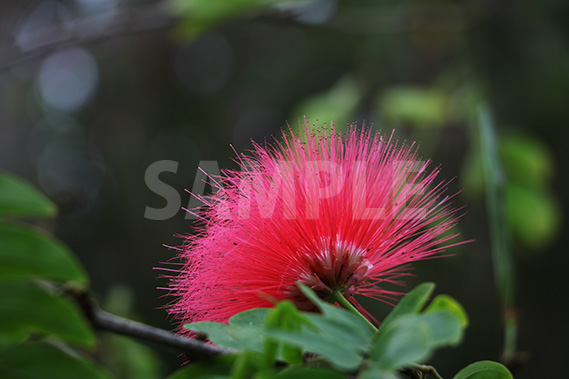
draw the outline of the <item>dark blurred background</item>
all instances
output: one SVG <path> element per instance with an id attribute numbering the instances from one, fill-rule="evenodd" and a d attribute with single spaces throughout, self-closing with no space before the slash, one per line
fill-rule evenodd
<path id="1" fill-rule="evenodd" d="M 436 281 L 438 293 L 448 293 L 464 305 L 472 321 L 461 346 L 439 351 L 432 362 L 444 376 L 451 376 L 473 360 L 500 359 L 503 340 L 500 305 L 494 281 L 476 112 L 481 103 L 491 108 L 499 138 L 499 150 L 507 177 L 506 206 L 515 258 L 520 351 L 527 352 L 527 360 L 514 373 L 517 378 L 564 378 L 568 334 L 566 291 L 567 247 L 562 241 L 569 190 L 565 166 L 569 144 L 569 3 L 565 1 L 350 1 L 326 0 L 284 1 L 210 1 L 184 0 L 162 2 L 127 0 L 4 0 L 0 4 L 0 167 L 34 182 L 60 206 L 59 219 L 46 226 L 77 253 L 92 278 L 92 289 L 104 308 L 166 329 L 171 327 L 163 307 L 169 301 L 158 288 L 166 283 L 154 268 L 175 254 L 162 245 L 180 245 L 178 234 L 191 233 L 191 224 L 182 211 L 168 220 L 150 220 L 144 217 L 146 207 L 162 208 L 166 200 L 145 186 L 145 172 L 151 163 L 164 159 L 180 162 L 176 173 L 161 174 L 160 179 L 177 189 L 186 207 L 200 161 L 218 161 L 221 168 L 236 168 L 233 149 L 241 152 L 251 146 L 250 140 L 270 140 L 288 122 L 294 127 L 305 114 L 321 124 L 332 120 L 340 129 L 354 120 L 388 132 L 393 128 L 401 139 L 421 141 L 421 152 L 443 166 L 442 179 L 454 178 L 449 191 L 463 190 L 455 202 L 468 205 L 460 227 L 463 237 L 477 242 L 453 249 L 454 257 L 418 263 L 409 287 L 423 281 Z M 176 369 L 184 360 L 171 351 L 139 345 L 122 339 L 106 337 L 97 357 L 120 377 L 160 377 Z M 380 319 L 388 310 L 384 305 L 373 305 Z"/>

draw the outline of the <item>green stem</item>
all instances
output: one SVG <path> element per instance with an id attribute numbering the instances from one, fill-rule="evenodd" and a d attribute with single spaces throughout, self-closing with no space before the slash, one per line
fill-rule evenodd
<path id="1" fill-rule="evenodd" d="M 377 332 L 378 330 L 367 318 L 358 311 L 356 307 L 351 304 L 343 295 L 341 292 L 337 291 L 333 291 L 331 295 L 331 299 L 339 304 L 344 308 L 350 311 L 355 314 L 361 318 L 371 327 L 374 332 Z"/>
<path id="2" fill-rule="evenodd" d="M 505 182 L 503 169 L 498 153 L 496 132 L 490 109 L 485 106 L 480 106 L 479 113 L 480 145 L 486 184 L 488 218 L 490 229 L 495 280 L 504 312 L 503 316 L 504 332 L 504 342 L 503 359 L 505 363 L 509 363 L 516 357 L 517 320 L 515 306 L 515 277 L 514 260 L 510 242 L 510 237 L 505 210 Z"/>
<path id="3" fill-rule="evenodd" d="M 502 360 L 507 365 L 511 365 L 514 360 L 516 360 L 516 356 L 517 324 L 517 318 L 515 310 L 510 309 L 506 309 L 504 313 L 505 339 Z"/>

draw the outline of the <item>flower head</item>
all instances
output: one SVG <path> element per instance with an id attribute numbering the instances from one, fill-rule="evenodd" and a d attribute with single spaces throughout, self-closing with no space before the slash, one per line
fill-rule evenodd
<path id="1" fill-rule="evenodd" d="M 297 283 L 301 282 L 312 288 L 320 297 L 327 298 L 335 291 L 340 292 L 358 307 L 355 294 L 383 300 L 393 293 L 382 288 L 381 283 L 397 283 L 410 267 L 409 263 L 439 255 L 442 250 L 457 243 L 448 242 L 457 234 L 447 233 L 459 218 L 445 193 L 445 183 L 435 181 L 439 169 L 428 170 L 429 161 L 420 160 L 415 143 L 407 146 L 393 139 L 393 135 L 382 135 L 365 128 L 360 131 L 353 124 L 344 135 L 336 133 L 334 127 L 311 131 L 306 123 L 298 135 L 283 133 L 283 140 L 267 147 L 255 144 L 251 154 L 239 156 L 241 171 L 224 171 L 222 178 L 211 178 L 218 189 L 214 195 L 203 199 L 207 208 L 197 234 L 189 237 L 179 253 L 184 266 L 178 277 L 173 277 L 170 288 L 177 299 L 169 310 L 181 322 L 206 321 L 225 321 L 236 313 L 258 307 L 271 307 L 274 300 L 292 300 L 299 309 L 312 310 L 313 306 L 298 289 Z"/>

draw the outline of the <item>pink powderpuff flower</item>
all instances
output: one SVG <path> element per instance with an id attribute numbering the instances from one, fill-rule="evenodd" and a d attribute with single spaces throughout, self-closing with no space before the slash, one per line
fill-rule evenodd
<path id="1" fill-rule="evenodd" d="M 402 284 L 399 279 L 410 269 L 410 263 L 438 256 L 447 248 L 465 242 L 451 242 L 457 235 L 449 231 L 460 217 L 445 193 L 447 183 L 434 181 L 440 169 L 427 170 L 429 163 L 417 155 L 417 144 L 406 146 L 393 139 L 393 135 L 383 135 L 351 125 L 343 136 L 336 132 L 333 125 L 312 131 L 306 121 L 297 135 L 284 133 L 282 141 L 266 146 L 255 144 L 250 154 L 239 156 L 240 171 L 223 171 L 221 178 L 210 178 L 217 191 L 214 195 L 201 199 L 207 207 L 197 234 L 187 237 L 185 245 L 178 249 L 183 267 L 170 283 L 171 294 L 178 298 L 169 306 L 169 311 L 178 322 L 215 321 L 224 322 L 237 313 L 257 307 L 271 307 L 275 300 L 291 300 L 300 310 L 313 311 L 313 305 L 300 293 L 297 283 L 303 283 L 311 288 L 324 300 L 334 291 L 339 291 L 369 318 L 373 318 L 360 307 L 353 295 L 361 295 L 388 302 L 395 293 L 381 288 L 382 283 Z"/>

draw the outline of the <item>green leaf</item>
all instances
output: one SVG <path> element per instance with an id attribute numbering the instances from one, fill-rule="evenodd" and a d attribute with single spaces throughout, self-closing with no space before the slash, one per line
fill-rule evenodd
<path id="1" fill-rule="evenodd" d="M 305 352 L 309 352 L 317 354 L 321 356 L 335 366 L 347 370 L 352 370 L 358 368 L 362 361 L 362 357 L 358 348 L 350 344 L 346 344 L 343 340 L 314 331 L 310 329 L 304 328 L 302 332 L 298 332 L 279 330 L 266 330 L 265 335 L 276 339 L 280 342 L 283 342 L 295 345 L 304 349 Z"/>
<path id="2" fill-rule="evenodd" d="M 0 217 L 4 216 L 25 217 L 51 217 L 55 216 L 57 212 L 57 208 L 54 203 L 28 183 L 23 180 L 5 172 L 0 172 Z"/>
<path id="3" fill-rule="evenodd" d="M 232 317 L 227 324 L 212 322 L 200 322 L 183 325 L 187 329 L 207 334 L 210 340 L 220 346 L 235 349 L 246 349 L 255 352 L 264 352 L 269 363 L 280 357 L 290 363 L 297 363 L 302 360 L 301 353 L 297 347 L 284 344 L 281 346 L 279 355 L 279 342 L 266 336 L 265 331 L 267 326 L 279 329 L 300 331 L 303 324 L 307 324 L 308 320 L 288 302 L 280 302 L 275 309 L 263 308 L 254 309 L 242 312 Z"/>
<path id="4" fill-rule="evenodd" d="M 299 286 L 304 295 L 308 297 L 322 311 L 320 315 L 304 313 L 299 322 L 305 326 L 300 330 L 286 330 L 270 329 L 265 331 L 265 335 L 276 339 L 281 343 L 286 343 L 301 347 L 304 351 L 318 354 L 335 366 L 345 369 L 355 369 L 362 362 L 362 355 L 369 346 L 374 334 L 366 322 L 359 317 L 346 310 L 327 303 L 322 300 L 308 287 L 300 284 Z"/>
<path id="5" fill-rule="evenodd" d="M 435 288 L 435 284 L 427 282 L 421 284 L 416 287 L 401 299 L 398 304 L 389 314 L 384 320 L 381 325 L 381 329 L 393 321 L 402 316 L 410 314 L 417 314 L 422 309 Z"/>
<path id="6" fill-rule="evenodd" d="M 24 342 L 29 336 L 29 333 L 23 330 L 5 330 L 0 333 L 0 351 L 10 346 Z"/>
<path id="7" fill-rule="evenodd" d="M 364 351 L 369 348 L 374 334 L 369 326 L 365 325 L 368 331 L 366 336 L 363 336 L 356 332 L 350 334 L 350 328 L 349 324 L 340 323 L 336 320 L 314 314 L 307 314 L 306 316 L 314 326 L 324 333 L 325 335 L 332 336 L 344 341 L 344 343 L 349 344 L 360 350 Z M 354 325 L 353 330 L 361 329 L 359 325 L 357 326 Z"/>
<path id="8" fill-rule="evenodd" d="M 31 278 L 39 278 L 48 279 L 60 282 L 71 281 L 77 282 L 83 286 L 87 286 L 88 280 L 87 275 L 74 256 L 63 244 L 39 230 L 19 225 L 7 224 L 0 224 L 0 281 Z"/>
<path id="9" fill-rule="evenodd" d="M 430 337 L 429 343 L 431 344 L 431 348 L 448 345 L 456 345 L 462 340 L 462 332 L 461 319 L 454 313 L 450 311 L 442 309 L 438 309 L 428 313 L 425 313 L 420 316 L 423 322 L 425 322 L 428 326 Z"/>
<path id="10" fill-rule="evenodd" d="M 360 379 L 401 379 L 404 378 L 400 376 L 394 371 L 389 371 L 377 369 L 372 368 L 360 373 L 357 378 Z"/>
<path id="11" fill-rule="evenodd" d="M 427 358 L 438 347 L 448 345 L 456 345 L 462 338 L 461 320 L 454 312 L 444 309 L 437 309 L 427 313 L 417 314 L 409 314 L 402 316 L 391 322 L 378 332 L 375 344 L 370 354 L 370 369 L 377 370 L 396 370 L 414 362 L 420 362 Z"/>
<path id="12" fill-rule="evenodd" d="M 432 312 L 438 310 L 446 310 L 452 313 L 460 320 L 460 324 L 462 328 L 468 327 L 469 321 L 468 316 L 463 308 L 456 300 L 451 297 L 447 295 L 437 295 L 433 300 L 426 309 L 424 313 Z"/>
<path id="13" fill-rule="evenodd" d="M 296 355 L 300 356 L 294 348 L 298 347 L 310 352 L 318 354 L 338 367 L 354 369 L 362 362 L 361 347 L 346 343 L 343 339 L 333 335 L 327 335 L 311 324 L 307 317 L 292 307 L 293 313 L 286 303 L 282 303 L 270 312 L 279 311 L 270 329 L 259 326 L 266 310 L 259 311 L 255 310 L 234 316 L 230 324 L 226 324 L 211 322 L 200 322 L 183 325 L 187 329 L 207 334 L 208 338 L 219 346 L 237 349 L 245 349 L 257 352 L 263 352 L 264 342 L 268 341 L 282 346 L 282 355 L 294 362 Z M 348 312 L 330 305 L 335 311 Z M 248 316 L 252 316 L 252 321 L 248 321 Z M 290 321 L 294 321 L 295 325 L 291 325 Z M 356 322 L 361 322 L 358 317 Z M 373 336 L 371 332 L 369 339 Z"/>
<path id="14" fill-rule="evenodd" d="M 290 301 L 284 301 L 277 304 L 275 308 L 270 311 L 266 319 L 265 328 L 274 328 L 293 331 L 301 331 L 303 325 L 308 322 L 294 306 Z M 285 362 L 292 364 L 298 364 L 302 363 L 302 350 L 296 346 L 292 346 L 288 344 L 279 344 L 279 342 L 269 337 L 265 339 L 265 344 L 263 353 L 264 357 L 264 367 L 268 368 L 273 367 L 279 351 L 279 345 L 281 345 L 281 355 Z"/>
<path id="15" fill-rule="evenodd" d="M 464 368 L 458 373 L 454 377 L 454 379 L 513 379 L 512 375 L 507 368 L 500 364 L 496 362 L 490 361 L 480 361 L 471 364 Z"/>
<path id="16" fill-rule="evenodd" d="M 248 379 L 252 377 L 254 373 L 259 371 L 259 363 L 261 360 L 261 354 L 247 350 L 243 350 L 240 354 L 237 355 L 235 362 L 231 370 L 230 375 L 231 379 Z"/>
<path id="17" fill-rule="evenodd" d="M 269 369 L 274 366 L 277 356 L 279 349 L 279 342 L 269 337 L 265 339 L 264 344 L 263 356 L 262 363 L 262 367 Z M 281 302 L 273 309 L 269 312 L 266 318 L 265 327 L 270 328 L 281 328 L 283 323 L 283 319 L 286 315 L 287 310 L 283 309 L 283 304 L 288 304 Z M 289 302 L 290 306 L 292 306 Z"/>
<path id="18" fill-rule="evenodd" d="M 408 363 L 420 361 L 426 358 L 430 351 L 430 335 L 429 326 L 421 320 L 419 315 L 407 315 L 399 318 L 380 330 L 376 341 L 375 348 L 371 351 L 370 358 L 373 369 L 388 370 L 394 370 L 403 367 Z"/>
<path id="19" fill-rule="evenodd" d="M 306 326 L 312 327 L 312 325 L 308 319 L 301 312 L 297 310 L 292 302 L 285 301 L 278 304 L 278 306 L 283 313 L 280 328 L 284 330 L 295 331 L 301 331 Z M 291 365 L 300 365 L 303 361 L 303 353 L 300 347 L 288 344 L 282 344 L 281 349 L 281 356 L 284 361 Z"/>
<path id="20" fill-rule="evenodd" d="M 235 354 L 230 354 L 228 355 L 221 355 L 213 358 L 205 359 L 192 363 L 170 375 L 167 379 L 181 379 L 208 378 L 212 378 L 227 377 L 231 370 L 235 362 L 237 355 Z"/>
<path id="21" fill-rule="evenodd" d="M 219 346 L 234 349 L 248 349 L 257 352 L 262 352 L 264 336 L 262 327 L 244 327 L 212 322 L 197 322 L 195 323 L 184 324 L 184 328 L 198 332 L 207 334 L 207 338 Z"/>
<path id="22" fill-rule="evenodd" d="M 242 312 L 235 315 L 229 319 L 229 325 L 236 326 L 252 327 L 255 326 L 260 327 L 264 326 L 267 316 L 272 309 L 273 308 L 256 308 Z"/>
<path id="23" fill-rule="evenodd" d="M 303 367 L 292 367 L 283 370 L 278 373 L 275 377 L 275 379 L 344 379 L 346 376 L 337 372 L 329 370 L 323 369 L 319 369 Z"/>
<path id="24" fill-rule="evenodd" d="M 338 307 L 323 301 L 308 287 L 300 284 L 301 291 L 320 309 L 323 315 L 311 314 L 306 314 L 307 319 L 315 326 L 326 334 L 340 339 L 361 349 L 366 349 L 374 335 L 374 333 L 366 322 L 358 316 L 347 310 Z"/>
<path id="25" fill-rule="evenodd" d="M 84 379 L 97 378 L 107 378 L 108 376 L 104 371 L 88 361 L 80 358 L 76 355 L 71 355 L 49 344 L 33 342 L 27 342 L 2 352 L 0 355 L 0 377 L 15 379 L 46 378 L 80 378 Z"/>
<path id="26" fill-rule="evenodd" d="M 67 342 L 84 347 L 93 347 L 95 343 L 95 338 L 90 327 L 76 306 L 67 299 L 48 292 L 32 283 L 0 283 L 0 331 L 0 335 L 7 333 L 13 333 L 17 331 L 37 333 L 56 336 Z"/>

